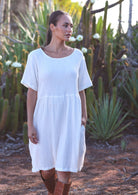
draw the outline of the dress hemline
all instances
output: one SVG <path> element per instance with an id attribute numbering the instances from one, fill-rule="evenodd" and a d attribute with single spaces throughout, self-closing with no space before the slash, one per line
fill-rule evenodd
<path id="1" fill-rule="evenodd" d="M 67 169 L 57 168 L 53 166 L 49 168 L 44 168 L 40 169 L 42 168 L 38 169 L 33 169 L 32 167 L 32 172 L 39 172 L 41 170 L 45 170 L 45 171 L 55 168 L 56 171 L 67 172 L 72 172 L 76 173 L 80 171 L 81 171 L 81 170 L 83 166 L 80 167 L 80 169 Z"/>

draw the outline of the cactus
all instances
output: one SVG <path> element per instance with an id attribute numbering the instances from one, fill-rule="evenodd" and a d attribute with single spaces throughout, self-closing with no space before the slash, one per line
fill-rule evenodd
<path id="1" fill-rule="evenodd" d="M 35 35 L 34 42 L 34 46 L 35 48 L 39 48 L 40 46 L 40 34 L 38 30 L 36 30 Z"/>
<path id="2" fill-rule="evenodd" d="M 19 117 L 20 124 L 22 127 L 22 125 L 24 121 L 23 122 L 24 112 L 24 108 L 23 99 L 20 103 Z"/>
<path id="3" fill-rule="evenodd" d="M 86 61 L 89 74 L 91 79 L 92 79 L 92 75 L 93 63 L 93 51 L 89 48 L 88 52 L 89 52 L 86 58 Z M 90 52 L 91 52 L 91 53 L 90 54 Z"/>
<path id="4" fill-rule="evenodd" d="M 1 96 L 0 101 L 0 120 L 1 120 L 3 109 L 4 100 Z"/>
<path id="5" fill-rule="evenodd" d="M 112 57 L 112 46 L 109 42 L 106 55 L 106 59 L 107 71 L 108 76 L 109 86 L 112 86 L 111 79 L 112 81 L 112 71 L 111 67 Z"/>
<path id="6" fill-rule="evenodd" d="M 3 107 L 2 114 L 0 122 L 0 130 L 5 130 L 7 120 L 9 107 L 9 103 L 8 99 L 5 99 L 3 103 Z"/>
<path id="7" fill-rule="evenodd" d="M 12 72 L 11 81 L 11 95 L 13 98 L 15 93 L 16 95 L 16 68 L 13 68 Z"/>
<path id="8" fill-rule="evenodd" d="M 2 98 L 2 88 L 0 86 L 0 98 Z"/>
<path id="9" fill-rule="evenodd" d="M 96 32 L 96 18 L 97 17 L 93 16 L 92 21 L 92 34 L 93 36 Z"/>
<path id="10" fill-rule="evenodd" d="M 102 77 L 99 77 L 98 80 L 98 99 L 101 100 L 102 100 L 103 94 L 103 82 Z"/>
<path id="11" fill-rule="evenodd" d="M 86 25 L 86 19 L 87 9 L 85 5 L 83 8 L 83 23 L 82 21 L 83 27 L 82 25 L 83 33 L 83 38 L 84 36 L 83 43 L 83 44 L 86 48 L 86 44 L 84 43 L 86 43 L 86 39 L 87 35 L 85 30 L 86 26 L 85 23 Z"/>
<path id="12" fill-rule="evenodd" d="M 24 122 L 23 127 L 23 138 L 24 144 L 28 144 L 29 142 L 28 135 L 28 131 L 27 122 Z"/>
<path id="13" fill-rule="evenodd" d="M 87 110 L 88 116 L 92 116 L 91 109 L 91 105 L 94 103 L 95 97 L 93 90 L 93 89 L 90 88 L 86 90 L 86 98 L 87 106 Z"/>
<path id="14" fill-rule="evenodd" d="M 89 42 L 90 28 L 90 13 L 88 10 L 86 13 L 86 22 L 85 33 L 86 31 L 85 40 L 86 38 L 85 42 L 87 47 L 89 47 L 90 42 Z"/>
<path id="15" fill-rule="evenodd" d="M 19 113 L 20 101 L 20 95 L 18 94 L 16 94 L 14 104 L 13 118 L 12 121 L 12 135 L 16 135 L 15 134 L 18 128 Z"/>
<path id="16" fill-rule="evenodd" d="M 103 24 L 102 35 L 101 40 L 101 44 L 99 53 L 99 57 L 102 59 L 104 59 L 105 52 L 105 48 L 106 36 L 106 27 L 107 15 L 108 5 L 108 1 L 106 1 L 105 6 L 104 15 Z"/>
<path id="17" fill-rule="evenodd" d="M 21 80 L 21 74 L 19 72 L 17 75 L 17 92 L 20 96 L 21 98 L 22 96 L 22 86 L 20 82 Z"/>
<path id="18" fill-rule="evenodd" d="M 5 98 L 9 99 L 9 97 L 10 93 L 9 95 L 10 89 L 10 83 L 8 75 L 6 78 L 6 82 L 5 93 Z"/>

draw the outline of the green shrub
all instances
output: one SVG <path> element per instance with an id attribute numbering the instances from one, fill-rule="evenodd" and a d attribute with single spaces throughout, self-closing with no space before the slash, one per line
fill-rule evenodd
<path id="1" fill-rule="evenodd" d="M 112 96 L 109 100 L 107 93 L 104 98 L 99 100 L 95 100 L 95 101 L 94 105 L 91 105 L 91 113 L 90 117 L 88 121 L 88 130 L 92 137 L 97 140 L 107 141 L 108 140 L 117 138 L 121 136 L 124 129 L 129 126 L 130 123 L 123 125 L 124 120 L 128 114 L 128 113 L 122 116 L 121 104 L 118 100 L 114 106 L 114 100 Z"/>

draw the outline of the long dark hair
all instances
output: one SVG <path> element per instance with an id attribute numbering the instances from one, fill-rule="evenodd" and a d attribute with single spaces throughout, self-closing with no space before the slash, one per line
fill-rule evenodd
<path id="1" fill-rule="evenodd" d="M 49 28 L 47 32 L 46 44 L 44 45 L 48 45 L 51 41 L 52 37 L 52 32 L 50 28 L 50 24 L 54 24 L 56 26 L 57 23 L 59 19 L 62 15 L 67 15 L 69 14 L 60 10 L 58 10 L 53 12 L 52 13 L 49 18 Z"/>

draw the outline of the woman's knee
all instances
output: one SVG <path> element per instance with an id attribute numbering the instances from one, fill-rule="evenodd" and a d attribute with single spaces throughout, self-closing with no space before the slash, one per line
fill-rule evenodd
<path id="1" fill-rule="evenodd" d="M 46 170 L 41 170 L 41 174 L 44 179 L 48 179 L 50 177 L 55 173 L 55 169 L 53 168 L 54 169 Z"/>
<path id="2" fill-rule="evenodd" d="M 57 171 L 58 180 L 64 183 L 69 183 L 71 178 L 71 172 L 65 172 Z"/>

